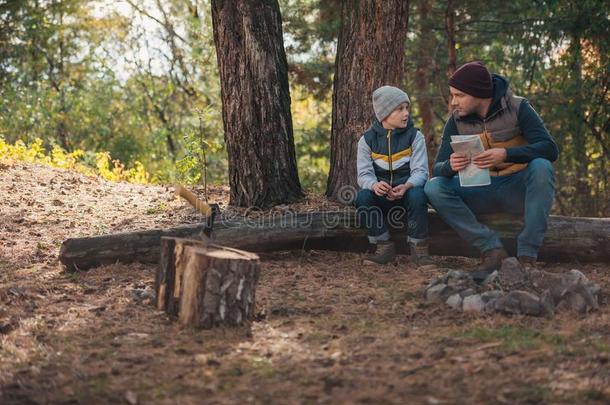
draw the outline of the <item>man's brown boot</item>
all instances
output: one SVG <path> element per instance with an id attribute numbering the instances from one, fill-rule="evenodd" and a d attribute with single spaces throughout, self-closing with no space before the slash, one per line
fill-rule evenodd
<path id="1" fill-rule="evenodd" d="M 424 266 L 435 265 L 434 261 L 432 259 L 429 254 L 429 246 L 427 242 L 416 243 L 410 242 L 408 243 L 412 262 L 418 267 Z"/>
<path id="2" fill-rule="evenodd" d="M 482 282 L 494 271 L 500 268 L 503 260 L 508 257 L 508 254 L 504 248 L 496 248 L 483 252 L 482 257 L 482 262 L 471 274 L 474 281 L 479 283 Z"/>
<path id="3" fill-rule="evenodd" d="M 374 254 L 368 255 L 365 257 L 364 264 L 386 264 L 394 260 L 396 253 L 395 246 L 394 242 L 390 241 L 379 241 L 376 245 L 376 249 Z"/>

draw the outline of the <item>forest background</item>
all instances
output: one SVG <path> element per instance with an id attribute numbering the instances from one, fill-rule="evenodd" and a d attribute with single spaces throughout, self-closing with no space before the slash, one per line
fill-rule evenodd
<path id="1" fill-rule="evenodd" d="M 0 151 L 18 148 L 25 154 L 52 156 L 52 162 L 79 161 L 84 166 L 117 172 L 117 167 L 135 181 L 168 183 L 175 182 L 228 184 L 228 168 L 223 131 L 221 90 L 209 0 L 52 0 L 0 1 Z M 508 77 L 515 93 L 529 99 L 558 143 L 562 153 L 556 165 L 558 191 L 554 212 L 565 215 L 610 216 L 608 181 L 608 158 L 610 154 L 610 67 L 610 8 L 605 0 L 570 1 L 418 0 L 409 1 L 407 43 L 404 58 L 404 87 L 411 97 L 415 122 L 427 136 L 432 158 L 448 113 L 448 76 L 460 63 L 482 59 L 492 71 Z M 343 1 L 279 0 L 285 49 L 288 61 L 292 119 L 299 177 L 304 191 L 315 193 L 325 192 L 330 164 L 333 80 Z"/>

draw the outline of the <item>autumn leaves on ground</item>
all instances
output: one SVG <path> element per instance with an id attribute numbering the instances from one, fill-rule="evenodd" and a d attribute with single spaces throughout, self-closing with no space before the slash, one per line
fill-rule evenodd
<path id="1" fill-rule="evenodd" d="M 271 403 L 466 403 L 608 403 L 610 399 L 610 313 L 606 297 L 599 311 L 587 315 L 559 314 L 552 320 L 531 317 L 473 316 L 422 300 L 422 288 L 446 268 L 468 269 L 475 261 L 461 258 L 439 258 L 439 270 L 416 270 L 406 256 L 400 257 L 398 264 L 369 268 L 361 266 L 361 254 L 318 251 L 279 252 L 262 255 L 262 271 L 257 293 L 257 320 L 248 328 L 201 331 L 183 330 L 151 305 L 155 266 L 115 264 L 79 273 L 63 273 L 57 260 L 59 245 L 68 237 L 171 226 L 200 221 L 198 214 L 173 196 L 171 188 L 108 182 L 76 173 L 36 165 L 1 164 L 0 175 L 0 403 L 233 403 L 240 402 Z M 545 263 L 547 271 L 580 270 L 606 292 L 610 290 L 610 266 L 606 264 Z M 227 191 L 216 187 L 209 196 L 212 201 L 226 203 Z"/>

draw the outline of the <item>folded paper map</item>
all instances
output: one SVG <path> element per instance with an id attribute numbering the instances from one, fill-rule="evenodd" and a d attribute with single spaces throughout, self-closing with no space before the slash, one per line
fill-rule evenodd
<path id="1" fill-rule="evenodd" d="M 451 138 L 451 145 L 455 153 L 463 153 L 470 159 L 475 156 L 484 151 L 484 148 L 480 138 L 478 135 L 453 135 Z M 465 168 L 459 171 L 459 176 L 460 186 L 465 187 L 480 186 L 489 185 L 491 182 L 489 171 L 488 169 L 479 169 L 474 163 L 470 162 Z"/>

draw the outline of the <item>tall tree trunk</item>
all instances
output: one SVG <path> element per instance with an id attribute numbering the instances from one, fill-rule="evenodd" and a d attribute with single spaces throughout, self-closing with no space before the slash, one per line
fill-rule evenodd
<path id="1" fill-rule="evenodd" d="M 448 0 L 445 15 L 445 26 L 447 38 L 448 54 L 447 79 L 456 71 L 457 67 L 456 37 L 455 30 L 455 9 L 454 0 Z M 447 104 L 449 113 L 453 112 L 452 111 L 450 95 Z M 447 91 L 443 89 L 443 95 Z"/>
<path id="2" fill-rule="evenodd" d="M 402 87 L 404 74 L 404 58 L 408 19 L 408 1 L 398 0 L 352 0 L 343 2 L 342 19 L 338 40 L 334 79 L 330 171 L 327 186 L 326 195 L 334 199 L 341 199 L 340 192 L 345 186 L 356 187 L 356 165 L 357 143 L 360 136 L 371 123 L 373 116 L 371 97 L 372 91 L 382 85 L 392 85 Z"/>
<path id="3" fill-rule="evenodd" d="M 58 33 L 59 37 L 59 52 L 57 66 L 58 64 L 58 69 L 57 74 L 58 78 L 59 102 L 60 103 L 59 110 L 60 111 L 59 118 L 57 125 L 57 134 L 61 145 L 65 150 L 70 151 L 71 147 L 68 137 L 68 130 L 66 120 L 68 109 L 66 101 L 65 68 L 65 55 L 64 32 L 61 28 Z M 64 27 L 64 11 L 62 7 L 59 7 L 59 26 Z"/>
<path id="4" fill-rule="evenodd" d="M 220 73 L 223 110 L 223 119 L 229 167 L 230 201 L 232 205 L 266 207 L 276 204 L 293 202 L 303 197 L 297 170 L 290 105 L 287 61 L 283 44 L 281 17 L 277 0 L 212 0 L 212 19 L 217 56 Z"/>
<path id="5" fill-rule="evenodd" d="M 419 0 L 418 5 L 420 20 L 420 43 L 418 51 L 416 77 L 415 83 L 418 93 L 418 108 L 423 122 L 423 126 L 422 130 L 426 140 L 427 149 L 430 165 L 432 163 L 436 155 L 438 144 L 435 137 L 434 126 L 434 119 L 432 98 L 430 84 L 430 76 L 434 69 L 434 61 L 431 54 L 431 50 L 434 49 L 434 34 L 432 30 L 432 22 L 429 15 L 434 2 L 427 0 Z"/>
<path id="6" fill-rule="evenodd" d="M 580 40 L 580 36 L 576 34 L 572 39 L 570 48 L 570 52 L 572 60 L 572 76 L 573 90 L 572 95 L 574 99 L 572 106 L 572 124 L 574 129 L 572 143 L 573 141 L 573 159 L 575 166 L 575 191 L 573 205 L 575 208 L 575 215 L 582 216 L 586 216 L 591 215 L 591 206 L 590 189 L 588 181 L 588 166 L 589 162 L 586 152 L 586 141 L 584 127 L 585 117 L 583 107 L 583 98 L 580 91 L 583 87 L 582 68 L 582 49 Z"/>
<path id="7" fill-rule="evenodd" d="M 448 57 L 447 76 L 450 77 L 455 71 L 457 67 L 456 38 L 455 40 L 455 6 L 453 0 L 448 0 L 446 9 L 445 18 L 445 27 L 447 36 L 448 44 L 447 42 L 448 50 Z"/>

